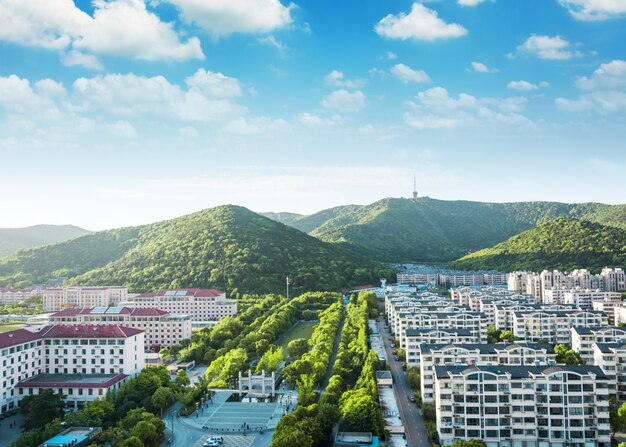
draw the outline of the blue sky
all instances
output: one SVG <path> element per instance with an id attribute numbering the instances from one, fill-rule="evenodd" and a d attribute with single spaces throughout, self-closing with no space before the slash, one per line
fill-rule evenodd
<path id="1" fill-rule="evenodd" d="M 72 223 L 95 229 L 146 223 L 225 203 L 236 203 L 258 211 L 290 211 L 306 213 L 347 203 L 369 203 L 387 196 L 410 196 L 415 170 L 420 192 L 435 198 L 492 201 L 538 200 L 624 202 L 626 151 L 626 0 L 456 0 L 410 1 L 356 0 L 352 1 L 302 0 L 291 3 L 275 0 L 0 0 L 0 208 L 0 228 L 41 223 Z"/>

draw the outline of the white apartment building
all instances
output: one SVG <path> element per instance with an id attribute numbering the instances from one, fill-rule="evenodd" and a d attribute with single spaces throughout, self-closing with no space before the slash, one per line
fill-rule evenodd
<path id="1" fill-rule="evenodd" d="M 611 394 L 615 394 L 618 405 L 622 405 L 626 400 L 626 345 L 623 341 L 619 343 L 594 343 L 593 348 L 593 364 L 600 367 L 612 382 Z"/>
<path id="2" fill-rule="evenodd" d="M 131 307 L 145 308 L 147 307 L 160 309 L 174 314 L 185 315 L 190 315 L 192 320 L 192 325 L 196 324 L 201 326 L 214 324 L 222 318 L 228 316 L 234 316 L 237 312 L 237 301 L 226 298 L 225 292 L 211 289 L 177 289 L 173 290 L 164 290 L 154 293 L 144 293 L 137 296 L 128 304 Z"/>
<path id="3" fill-rule="evenodd" d="M 511 344 L 500 343 L 496 344 L 423 344 L 420 348 L 421 355 L 420 368 L 422 402 L 427 403 L 435 403 L 434 386 L 434 366 L 486 366 L 509 365 L 545 366 L 556 364 L 556 356 L 552 345 L 544 344 L 537 344 L 517 343 Z"/>
<path id="4" fill-rule="evenodd" d="M 407 366 L 419 366 L 421 358 L 421 346 L 425 344 L 430 345 L 467 344 L 480 344 L 482 340 L 467 329 L 449 329 L 439 328 L 423 329 L 407 329 L 405 332 L 404 343 L 406 355 L 406 362 Z"/>
<path id="5" fill-rule="evenodd" d="M 604 289 L 608 291 L 621 291 L 626 290 L 626 274 L 623 269 L 619 268 L 605 268 L 600 273 L 604 280 Z"/>
<path id="6" fill-rule="evenodd" d="M 463 367 L 435 366 L 435 391 L 436 423 L 441 445 L 449 445 L 455 440 L 481 439 L 490 447 L 532 446 L 537 447 L 610 447 L 611 431 L 609 423 L 609 379 L 598 366 L 475 366 Z"/>
<path id="7" fill-rule="evenodd" d="M 514 325 L 515 313 L 535 312 L 540 310 L 549 311 L 568 311 L 579 310 L 571 305 L 556 304 L 550 305 L 543 304 L 505 303 L 494 306 L 493 315 L 494 326 L 500 330 L 514 330 Z M 486 309 L 487 316 L 489 314 L 488 309 Z"/>
<path id="8" fill-rule="evenodd" d="M 43 300 L 43 308 L 45 312 L 59 311 L 66 308 L 105 307 L 117 305 L 122 302 L 127 300 L 128 296 L 128 289 L 125 287 L 112 286 L 106 287 L 91 287 L 74 286 L 62 288 L 46 288 L 42 290 Z"/>
<path id="9" fill-rule="evenodd" d="M 515 271 L 508 274 L 507 279 L 508 290 L 517 292 L 523 294 L 527 294 L 539 298 L 541 297 L 541 282 L 540 277 L 536 273 L 523 271 Z"/>
<path id="10" fill-rule="evenodd" d="M 614 324 L 617 325 L 622 324 L 626 324 L 626 305 L 622 304 L 618 306 L 615 306 L 613 310 L 614 312 Z"/>
<path id="11" fill-rule="evenodd" d="M 144 334 L 141 330 L 111 325 L 51 325 L 38 332 L 32 332 L 22 329 L 0 334 L 0 358 L 2 362 L 2 399 L 0 409 L 6 411 L 16 407 L 17 403 L 23 396 L 37 394 L 42 389 L 50 388 L 65 395 L 67 406 L 78 408 L 88 401 L 104 397 L 108 389 L 115 389 L 130 376 L 136 376 L 145 365 L 144 349 Z"/>
<path id="12" fill-rule="evenodd" d="M 173 314 L 163 310 L 151 308 L 105 307 L 95 307 L 97 308 L 65 309 L 51 315 L 48 319 L 51 324 L 113 324 L 143 330 L 145 334 L 145 349 L 158 351 L 163 347 L 167 348 L 180 344 L 183 340 L 192 338 L 192 324 L 190 315 L 183 315 Z"/>
<path id="13" fill-rule="evenodd" d="M 590 311 L 541 311 L 531 312 L 515 312 L 514 317 L 513 329 L 514 335 L 520 339 L 530 343 L 535 343 L 546 342 L 556 344 L 562 343 L 569 344 L 571 339 L 570 332 L 571 327 L 587 326 L 592 327 L 608 325 L 608 319 L 603 313 Z"/>
<path id="14" fill-rule="evenodd" d="M 592 310 L 594 301 L 618 304 L 622 304 L 621 294 L 618 292 L 603 291 L 599 290 L 581 289 L 576 288 L 563 293 L 563 304 L 572 304 L 584 310 Z"/>
<path id="15" fill-rule="evenodd" d="M 573 350 L 579 353 L 582 359 L 587 364 L 593 364 L 594 360 L 594 350 L 593 345 L 599 343 L 626 343 L 626 328 L 606 326 L 601 327 L 575 326 L 570 329 L 571 345 Z"/>
<path id="16" fill-rule="evenodd" d="M 18 289 L 0 288 L 0 305 L 9 305 L 16 304 L 29 298 L 33 295 L 33 291 L 30 289 Z"/>
<path id="17" fill-rule="evenodd" d="M 406 330 L 411 328 L 416 329 L 426 328 L 437 329 L 468 329 L 473 336 L 486 343 L 487 339 L 487 331 L 489 326 L 484 314 L 470 311 L 451 313 L 443 312 L 421 313 L 407 314 L 405 318 L 401 318 L 399 331 L 397 336 L 400 340 L 401 345 L 400 347 L 406 349 L 404 342 L 405 338 L 404 335 Z"/>

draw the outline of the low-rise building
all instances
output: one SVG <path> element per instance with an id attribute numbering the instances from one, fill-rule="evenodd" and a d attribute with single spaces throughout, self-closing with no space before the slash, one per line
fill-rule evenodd
<path id="1" fill-rule="evenodd" d="M 610 447 L 611 431 L 609 420 L 609 379 L 598 366 L 473 366 L 465 367 L 435 366 L 435 392 L 436 424 L 441 445 L 449 445 L 455 440 L 482 439 L 488 446 L 501 447 L 519 446 L 582 447 L 587 446 Z"/>

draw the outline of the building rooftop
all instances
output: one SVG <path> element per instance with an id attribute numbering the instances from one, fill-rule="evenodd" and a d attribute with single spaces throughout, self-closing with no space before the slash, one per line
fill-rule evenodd
<path id="1" fill-rule="evenodd" d="M 188 289 L 175 289 L 161 290 L 155 293 L 153 292 L 144 293 L 137 296 L 138 298 L 155 297 L 218 297 L 223 295 L 226 293 L 215 289 L 205 289 L 192 288 Z"/>
<path id="2" fill-rule="evenodd" d="M 406 336 L 417 336 L 422 334 L 426 334 L 439 332 L 449 334 L 454 334 L 464 336 L 471 336 L 472 332 L 468 329 L 444 328 L 421 328 L 417 329 L 411 328 L 407 328 L 405 331 Z"/>
<path id="3" fill-rule="evenodd" d="M 614 330 L 621 333 L 626 334 L 626 328 L 613 326 L 596 326 L 594 327 L 578 326 L 570 328 L 580 335 L 591 335 L 599 332 L 612 331 Z"/>
<path id="4" fill-rule="evenodd" d="M 115 384 L 124 380 L 129 376 L 125 374 L 40 374 L 19 382 L 16 386 L 18 388 L 61 388 L 65 387 L 82 388 L 108 388 Z"/>
<path id="5" fill-rule="evenodd" d="M 541 350 L 545 349 L 547 354 L 554 353 L 554 347 L 550 344 L 529 343 L 521 342 L 512 343 L 480 344 L 462 343 L 440 344 L 421 344 L 420 347 L 421 352 L 425 352 L 448 349 L 461 349 L 477 351 L 482 354 L 494 354 L 499 351 L 508 351 L 523 348 L 537 350 Z"/>
<path id="6" fill-rule="evenodd" d="M 50 326 L 44 327 L 40 332 L 42 338 L 128 338 L 143 332 L 143 330 L 115 325 L 91 324 L 65 325 L 58 324 Z"/>
<path id="7" fill-rule="evenodd" d="M 0 333 L 0 349 L 21 344 L 40 339 L 41 335 L 38 333 L 34 333 L 25 329 L 19 329 L 3 333 Z"/>
<path id="8" fill-rule="evenodd" d="M 102 430 L 98 427 L 72 427 L 62 431 L 62 432 L 41 444 L 41 447 L 65 447 L 70 445 L 73 446 L 80 446 L 86 441 Z"/>
<path id="9" fill-rule="evenodd" d="M 570 372 L 585 375 L 590 373 L 594 375 L 596 379 L 606 379 L 606 376 L 600 367 L 587 365 L 575 366 L 558 365 L 554 366 L 520 366 L 495 365 L 491 366 L 435 366 L 436 377 L 450 376 L 456 374 L 467 375 L 476 372 L 486 372 L 501 375 L 505 374 L 513 378 L 527 378 L 531 376 L 548 375 L 557 372 Z"/>

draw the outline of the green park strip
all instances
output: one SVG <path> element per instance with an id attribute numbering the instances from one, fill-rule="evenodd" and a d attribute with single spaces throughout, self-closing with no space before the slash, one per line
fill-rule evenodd
<path id="1" fill-rule="evenodd" d="M 294 325 L 290 331 L 285 334 L 285 335 L 278 344 L 278 348 L 282 348 L 283 352 L 284 358 L 288 358 L 287 350 L 287 346 L 291 341 L 302 338 L 306 339 L 310 339 L 315 327 L 317 324 L 317 322 L 311 321 L 300 321 Z"/>

